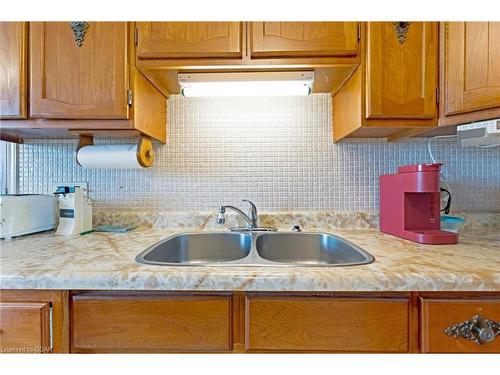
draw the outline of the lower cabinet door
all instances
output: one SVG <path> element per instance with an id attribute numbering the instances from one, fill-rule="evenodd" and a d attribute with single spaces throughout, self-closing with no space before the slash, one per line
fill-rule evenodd
<path id="1" fill-rule="evenodd" d="M 343 298 L 321 297 L 277 297 L 247 296 L 246 307 L 246 349 L 250 351 L 295 351 L 376 352 L 409 352 L 409 300 L 404 298 Z"/>
<path id="2" fill-rule="evenodd" d="M 0 302 L 0 352 L 5 353 L 44 353 L 51 351 L 50 334 L 50 303 L 46 302 Z"/>
<path id="3" fill-rule="evenodd" d="M 159 295 L 144 294 L 100 293 L 90 292 L 71 296 L 71 352 L 123 352 L 220 351 L 231 351 L 231 296 Z"/>
<path id="4" fill-rule="evenodd" d="M 476 299 L 443 299 L 421 298 L 420 303 L 421 348 L 424 353 L 500 353 L 500 298 Z"/>

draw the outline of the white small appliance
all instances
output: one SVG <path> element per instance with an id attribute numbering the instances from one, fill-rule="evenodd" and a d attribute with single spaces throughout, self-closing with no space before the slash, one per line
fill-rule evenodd
<path id="1" fill-rule="evenodd" d="M 56 193 L 59 203 L 59 223 L 56 234 L 61 235 L 74 235 L 89 231 L 92 229 L 92 205 L 86 194 L 86 189 L 78 186 L 58 186 Z"/>
<path id="2" fill-rule="evenodd" d="M 0 238 L 5 239 L 11 239 L 12 237 L 24 235 L 52 229 L 57 226 L 57 199 L 52 195 L 24 194 L 18 195 L 0 195 Z"/>
<path id="3" fill-rule="evenodd" d="M 500 146 L 500 119 L 477 122 L 463 125 L 457 127 L 457 137 L 463 147 L 472 146 L 488 148 L 489 147 L 495 147 Z"/>

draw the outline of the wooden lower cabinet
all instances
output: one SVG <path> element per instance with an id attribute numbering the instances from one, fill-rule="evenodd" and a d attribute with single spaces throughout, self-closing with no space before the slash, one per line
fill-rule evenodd
<path id="1" fill-rule="evenodd" d="M 421 297 L 420 303 L 421 339 L 421 351 L 427 353 L 500 353 L 500 336 L 488 342 L 491 326 L 497 324 L 493 331 L 498 334 L 500 330 L 500 295 L 492 298 L 460 298 L 453 296 L 446 298 Z M 475 316 L 479 317 L 476 324 L 472 321 Z M 481 340 L 481 329 L 483 336 L 487 341 Z M 463 338 L 465 334 L 470 338 Z"/>
<path id="2" fill-rule="evenodd" d="M 92 291 L 2 290 L 0 294 L 0 352 L 144 353 L 177 352 L 248 352 L 296 352 L 456 353 L 500 353 L 500 292 L 338 292 L 326 293 L 256 292 L 252 293 L 236 292 Z M 480 316 L 479 324 L 472 321 L 476 315 Z M 492 340 L 478 341 L 475 337 L 488 338 Z"/>
<path id="3" fill-rule="evenodd" d="M 313 297 L 304 296 L 296 297 L 271 297 L 248 296 L 246 307 L 246 349 L 252 351 L 328 351 L 351 352 L 409 352 L 409 298 L 359 298 Z"/>
<path id="4" fill-rule="evenodd" d="M 195 295 L 127 293 L 101 293 L 89 292 L 71 296 L 71 352 L 152 352 L 175 351 L 206 352 L 231 350 L 231 295 Z"/>
<path id="5" fill-rule="evenodd" d="M 68 307 L 67 300 L 68 292 L 64 291 L 30 290 L 0 290 L 0 353 L 69 353 L 68 332 Z"/>
<path id="6" fill-rule="evenodd" d="M 1 347 L 7 351 L 11 350 L 20 352 L 25 351 L 42 352 L 51 350 L 50 323 L 51 325 L 51 306 L 49 302 L 5 302 L 0 304 L 0 313 L 2 317 Z"/>

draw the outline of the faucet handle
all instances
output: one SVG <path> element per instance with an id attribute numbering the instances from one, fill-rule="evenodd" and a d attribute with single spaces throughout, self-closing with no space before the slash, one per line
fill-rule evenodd
<path id="1" fill-rule="evenodd" d="M 241 201 L 249 203 L 251 207 L 252 210 L 256 210 L 256 206 L 255 205 L 252 201 L 245 199 L 244 199 Z"/>
<path id="2" fill-rule="evenodd" d="M 247 202 L 250 206 L 252 216 L 257 217 L 257 210 L 256 206 L 252 201 L 245 199 L 241 200 L 244 202 Z"/>
<path id="3" fill-rule="evenodd" d="M 244 202 L 246 202 L 250 205 L 251 209 L 251 222 L 252 222 L 251 226 L 254 228 L 258 226 L 258 222 L 257 209 L 255 205 L 252 201 L 245 199 L 241 200 Z"/>

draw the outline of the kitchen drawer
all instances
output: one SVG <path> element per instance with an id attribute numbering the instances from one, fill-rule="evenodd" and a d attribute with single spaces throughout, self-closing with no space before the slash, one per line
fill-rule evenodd
<path id="1" fill-rule="evenodd" d="M 71 352 L 139 352 L 198 351 L 231 351 L 231 295 L 182 295 L 176 294 L 168 295 L 143 293 L 139 294 L 119 293 L 101 293 L 90 292 L 73 295 L 71 301 Z"/>
<path id="2" fill-rule="evenodd" d="M 449 327 L 471 320 L 475 315 L 479 315 L 483 318 L 496 322 L 500 322 L 500 298 L 470 299 L 442 299 L 420 298 L 420 322 L 421 330 L 420 334 L 421 342 L 421 351 L 429 353 L 500 353 L 500 337 L 497 336 L 493 341 L 480 344 L 478 344 L 467 338 L 450 336 L 444 332 Z M 467 327 L 464 331 L 468 332 Z"/>
<path id="3" fill-rule="evenodd" d="M 9 353 L 34 353 L 49 352 L 51 347 L 50 336 L 50 303 L 46 302 L 0 302 L 0 352 Z"/>
<path id="4" fill-rule="evenodd" d="M 246 349 L 250 351 L 305 351 L 408 352 L 409 348 L 409 300 L 404 298 L 347 298 L 307 296 L 289 297 L 265 296 L 248 296 L 246 303 Z"/>

